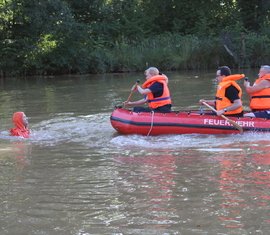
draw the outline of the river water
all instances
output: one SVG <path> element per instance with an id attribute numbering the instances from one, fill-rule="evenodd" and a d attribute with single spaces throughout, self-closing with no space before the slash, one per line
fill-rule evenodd
<path id="1" fill-rule="evenodd" d="M 130 89 L 139 77 L 143 82 L 142 74 L 112 74 L 108 75 L 71 76 L 1 80 L 0 102 L 1 106 L 0 151 L 0 215 L 1 235 L 42 235 L 137 234 L 223 235 L 228 234 L 270 234 L 270 134 L 251 133 L 224 136 L 204 135 L 174 135 L 149 137 L 132 135 L 124 136 L 117 134 L 110 124 L 109 117 L 115 105 L 121 104 L 129 95 Z M 213 72 L 167 73 L 171 90 L 175 110 L 199 108 L 198 100 L 202 98 L 212 98 L 215 92 L 214 71 Z M 12 127 L 11 117 L 14 111 L 24 111 L 29 118 L 32 137 L 27 140 L 8 136 L 8 129 Z M 248 75 L 252 77 L 255 73 L 251 71 Z M 134 94 L 133 99 L 142 98 Z M 248 103 L 245 95 L 245 108 Z"/>

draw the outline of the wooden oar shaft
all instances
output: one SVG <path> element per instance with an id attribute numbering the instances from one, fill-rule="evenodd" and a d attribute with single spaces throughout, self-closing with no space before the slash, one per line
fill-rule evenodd
<path id="1" fill-rule="evenodd" d="M 132 90 L 130 93 L 130 94 L 127 99 L 126 102 L 129 102 L 132 96 L 133 92 Z"/>
<path id="2" fill-rule="evenodd" d="M 130 101 L 133 94 L 134 90 L 132 89 L 126 101 L 124 102 L 129 102 Z M 134 87 L 140 83 L 140 80 L 137 80 L 135 84 L 132 86 Z"/>
<path id="3" fill-rule="evenodd" d="M 231 124 L 237 129 L 239 130 L 241 134 L 243 133 L 243 129 L 242 126 L 241 126 L 234 121 L 223 115 L 220 116 Z M 210 105 L 205 102 L 202 102 L 202 104 L 206 106 L 213 111 L 217 113 L 217 110 Z"/>

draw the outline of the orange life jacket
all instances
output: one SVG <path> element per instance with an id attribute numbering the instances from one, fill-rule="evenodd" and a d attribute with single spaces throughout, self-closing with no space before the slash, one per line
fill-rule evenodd
<path id="1" fill-rule="evenodd" d="M 259 91 L 253 93 L 251 97 L 250 104 L 250 108 L 253 110 L 265 110 L 270 109 L 270 88 L 266 88 Z M 270 81 L 270 74 L 265 74 L 265 75 L 255 81 L 255 84 L 257 84 L 263 80 L 267 80 Z"/>
<path id="2" fill-rule="evenodd" d="M 153 92 L 148 93 L 147 96 L 148 102 L 149 107 L 153 109 L 169 104 L 171 104 L 171 101 L 169 89 L 167 83 L 167 77 L 162 75 L 156 75 L 147 80 L 142 86 L 143 89 L 149 88 L 153 83 L 158 82 L 163 84 L 163 94 L 159 97 L 154 97 L 152 93 Z"/>
<path id="3" fill-rule="evenodd" d="M 14 128 L 10 129 L 10 135 L 13 136 L 20 136 L 24 138 L 29 138 L 30 132 L 28 128 L 24 126 L 23 117 L 24 113 L 22 112 L 16 112 L 13 114 L 13 118 L 12 120 L 15 126 Z"/>
<path id="4" fill-rule="evenodd" d="M 219 83 L 218 88 L 216 94 L 216 108 L 217 110 L 221 110 L 231 105 L 232 104 L 230 100 L 225 96 L 226 88 L 227 88 L 232 85 L 233 86 L 239 91 L 239 96 L 240 100 L 242 96 L 242 91 L 241 87 L 234 81 L 244 78 L 246 76 L 243 74 L 237 74 L 233 75 L 230 75 L 223 78 L 222 82 Z M 242 112 L 243 111 L 243 107 L 242 106 L 234 110 L 228 111 L 224 114 L 238 114 Z"/>

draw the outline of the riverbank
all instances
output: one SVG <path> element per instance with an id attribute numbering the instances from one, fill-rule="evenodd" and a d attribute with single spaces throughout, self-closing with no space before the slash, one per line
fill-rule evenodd
<path id="1" fill-rule="evenodd" d="M 268 46 L 269 37 L 252 33 L 239 35 L 237 34 L 228 34 L 222 37 L 201 37 L 193 35 L 183 36 L 179 34 L 166 33 L 155 37 L 142 40 L 136 42 L 124 39 L 109 46 L 100 44 L 94 47 L 90 47 L 78 48 L 78 51 L 71 53 L 67 59 L 65 53 L 60 53 L 64 48 L 52 48 L 46 53 L 37 53 L 31 59 L 12 61 L 17 66 L 11 66 L 2 67 L 1 72 L 1 77 L 16 76 L 41 75 L 85 74 L 97 74 L 121 72 L 131 72 L 144 71 L 147 66 L 155 66 L 159 68 L 163 71 L 201 70 L 214 69 L 218 66 L 226 64 L 233 68 L 256 68 L 270 60 L 270 50 Z M 7 64 L 8 58 L 2 58 L 2 64 Z"/>

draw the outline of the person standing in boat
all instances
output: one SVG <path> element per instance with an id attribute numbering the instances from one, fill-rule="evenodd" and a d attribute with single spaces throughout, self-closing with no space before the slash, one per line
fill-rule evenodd
<path id="1" fill-rule="evenodd" d="M 156 67 L 149 67 L 145 72 L 146 80 L 142 86 L 137 84 L 132 88 L 132 92 L 137 90 L 140 94 L 144 95 L 144 98 L 140 100 L 132 102 L 128 101 L 124 102 L 124 106 L 134 107 L 133 110 L 135 112 L 150 112 L 150 111 L 166 113 L 171 112 L 171 103 L 172 103 L 168 86 L 168 79 L 166 75 L 160 73 Z M 148 102 L 148 107 L 137 107 L 138 105 L 142 105 Z"/>
<path id="2" fill-rule="evenodd" d="M 234 116 L 239 117 L 243 116 L 243 108 L 241 99 L 242 95 L 242 90 L 240 86 L 235 82 L 245 77 L 245 75 L 243 74 L 237 74 L 231 75 L 231 71 L 229 67 L 227 66 L 221 66 L 223 67 L 219 67 L 216 73 L 216 79 L 218 83 L 218 86 L 216 94 L 215 100 L 208 100 L 202 99 L 199 101 L 201 104 L 204 102 L 208 103 L 209 105 L 214 106 L 217 111 L 216 113 L 219 117 L 221 115 L 230 116 Z"/>
<path id="3" fill-rule="evenodd" d="M 252 117 L 265 118 L 270 119 L 270 66 L 268 65 L 262 65 L 260 68 L 258 76 L 260 76 L 259 77 L 251 87 L 249 80 L 244 81 L 244 86 L 246 90 L 250 97 L 250 107 L 252 111 L 253 112 L 247 113 L 243 116 Z"/>

